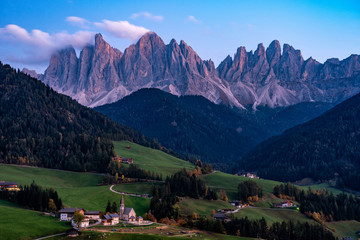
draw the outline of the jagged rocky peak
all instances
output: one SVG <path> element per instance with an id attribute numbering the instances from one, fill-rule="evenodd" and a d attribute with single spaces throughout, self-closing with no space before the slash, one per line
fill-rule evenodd
<path id="1" fill-rule="evenodd" d="M 281 46 L 279 41 L 277 40 L 275 40 L 271 42 L 269 46 L 266 50 L 266 54 L 268 63 L 269 63 L 270 67 L 272 67 L 277 63 L 278 63 L 281 56 Z"/>
<path id="2" fill-rule="evenodd" d="M 72 46 L 66 48 L 59 51 L 52 55 L 49 66 L 44 73 L 44 77 L 43 81 L 47 84 L 52 87 L 56 90 L 66 91 L 71 88 L 73 83 L 77 80 L 77 72 L 78 62 L 75 50 Z"/>
<path id="3" fill-rule="evenodd" d="M 138 40 L 137 44 L 140 45 L 145 45 L 150 44 L 154 46 L 161 45 L 165 45 L 163 41 L 155 32 L 150 31 L 146 33 Z"/>
<path id="4" fill-rule="evenodd" d="M 214 62 L 210 59 L 209 60 L 205 60 L 203 61 L 207 68 L 209 72 L 214 72 L 215 70 L 215 66 Z"/>
<path id="5" fill-rule="evenodd" d="M 263 43 L 259 43 L 257 48 L 255 52 L 254 51 L 254 55 L 261 56 L 265 55 L 265 49 L 263 45 Z"/>
<path id="6" fill-rule="evenodd" d="M 358 55 L 354 55 L 344 60 L 331 59 L 322 64 L 311 58 L 304 61 L 301 52 L 288 44 L 284 44 L 282 48 L 278 40 L 273 40 L 266 49 L 263 44 L 259 44 L 255 51 L 247 52 L 245 47 L 239 47 L 233 57 L 229 55 L 221 62 L 217 68 L 211 60 L 202 60 L 198 54 L 182 39 L 179 43 L 173 38 L 167 46 L 155 32 L 147 32 L 134 44 L 125 49 L 124 53 L 112 47 L 106 42 L 101 34 L 95 34 L 95 44 L 86 46 L 81 52 L 78 60 L 75 51 L 72 47 L 57 52 L 51 57 L 49 66 L 46 71 L 42 80 L 59 92 L 69 95 L 83 104 L 91 107 L 113 102 L 141 88 L 158 88 L 177 95 L 201 95 L 216 103 L 222 103 L 241 108 L 245 105 L 259 106 L 264 105 L 272 107 L 285 106 L 307 101 L 339 101 L 349 96 L 343 93 L 355 93 L 360 89 L 358 85 L 360 66 L 360 59 Z"/>

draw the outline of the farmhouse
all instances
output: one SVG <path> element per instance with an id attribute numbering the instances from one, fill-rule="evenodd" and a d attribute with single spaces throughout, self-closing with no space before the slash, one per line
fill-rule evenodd
<path id="1" fill-rule="evenodd" d="M 133 159 L 131 158 L 122 158 L 121 162 L 127 164 L 133 164 Z"/>
<path id="2" fill-rule="evenodd" d="M 131 158 L 114 157 L 113 159 L 116 161 L 126 164 L 133 164 L 133 159 Z"/>
<path id="3" fill-rule="evenodd" d="M 84 211 L 86 212 L 84 214 L 85 218 L 93 220 L 99 220 L 100 218 L 100 212 L 98 211 Z"/>
<path id="4" fill-rule="evenodd" d="M 273 203 L 273 207 L 276 208 L 280 208 L 293 207 L 294 205 L 295 204 L 291 201 L 284 201 L 280 203 Z"/>
<path id="5" fill-rule="evenodd" d="M 77 210 L 82 214 L 84 215 L 84 209 L 70 208 L 64 208 L 59 211 L 60 219 L 60 221 L 70 221 L 72 218 L 76 210 Z"/>
<path id="6" fill-rule="evenodd" d="M 133 208 L 129 208 L 125 207 L 123 196 L 122 197 L 120 203 L 120 212 L 119 210 L 120 215 L 120 219 L 123 220 L 131 222 L 135 222 L 136 220 L 136 213 L 134 209 Z"/>
<path id="7" fill-rule="evenodd" d="M 19 189 L 18 184 L 17 182 L 10 182 L 0 181 L 0 190 L 16 191 L 20 191 L 20 187 Z"/>
<path id="8" fill-rule="evenodd" d="M 120 216 L 117 214 L 106 214 L 108 215 L 104 215 L 104 219 L 102 221 L 103 225 L 107 226 L 108 225 L 114 225 L 118 224 L 120 220 Z"/>
<path id="9" fill-rule="evenodd" d="M 259 177 L 252 173 L 247 173 L 242 176 L 244 176 L 248 178 L 257 179 L 259 179 Z"/>
<path id="10" fill-rule="evenodd" d="M 78 227 L 77 223 L 73 220 L 71 222 L 72 226 L 75 227 L 81 228 L 85 228 L 89 226 L 89 219 L 85 219 L 81 221 Z"/>
<path id="11" fill-rule="evenodd" d="M 216 219 L 214 220 L 224 220 L 228 217 L 223 213 L 215 213 L 213 217 Z"/>

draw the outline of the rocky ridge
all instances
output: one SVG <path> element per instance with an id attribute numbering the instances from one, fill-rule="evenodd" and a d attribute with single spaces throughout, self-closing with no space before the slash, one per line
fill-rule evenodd
<path id="1" fill-rule="evenodd" d="M 141 88 L 157 88 L 171 93 L 175 95 L 201 95 L 215 103 L 220 103 L 239 108 L 243 108 L 251 105 L 254 109 L 258 106 L 268 106 L 272 108 L 292 105 L 303 102 L 339 102 L 359 92 L 360 88 L 360 60 L 359 55 L 353 55 L 341 61 L 337 59 L 330 59 L 322 64 L 311 58 L 304 60 L 300 51 L 285 43 L 281 52 L 280 42 L 274 40 L 266 50 L 263 44 L 259 44 L 255 52 L 247 52 L 245 47 L 239 47 L 233 58 L 228 55 L 216 68 L 211 60 L 202 60 L 193 49 L 181 40 L 179 45 L 173 38 L 167 46 L 160 37 L 153 32 L 149 32 L 142 36 L 137 43 L 130 46 L 123 53 L 117 49 L 111 47 L 99 33 L 95 37 L 95 45 L 85 47 L 77 58 L 75 51 L 72 47 L 59 51 L 51 57 L 49 66 L 43 76 L 38 77 L 57 91 L 70 96 L 85 106 L 93 107 L 116 101 Z"/>

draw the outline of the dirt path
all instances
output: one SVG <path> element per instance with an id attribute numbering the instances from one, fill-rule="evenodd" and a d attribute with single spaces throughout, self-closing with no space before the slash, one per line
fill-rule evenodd
<path id="1" fill-rule="evenodd" d="M 145 198 L 149 198 L 151 199 L 152 197 L 146 195 L 134 194 L 130 193 L 120 192 L 113 190 L 113 186 L 115 185 L 111 185 L 109 189 L 111 192 L 118 194 L 126 195 L 131 196 Z"/>
<path id="2" fill-rule="evenodd" d="M 35 239 L 36 240 L 40 240 L 54 237 L 64 235 L 67 233 L 63 232 L 65 233 L 61 233 L 47 236 Z"/>

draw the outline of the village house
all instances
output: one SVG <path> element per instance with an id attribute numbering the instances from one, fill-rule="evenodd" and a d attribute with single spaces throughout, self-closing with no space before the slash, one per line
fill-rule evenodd
<path id="1" fill-rule="evenodd" d="M 133 159 L 131 158 L 124 158 L 120 161 L 123 163 L 128 164 L 133 164 Z"/>
<path id="2" fill-rule="evenodd" d="M 73 220 L 71 222 L 72 226 L 74 227 L 81 228 L 85 228 L 89 226 L 89 219 L 85 219 L 81 221 L 78 227 L 77 223 Z"/>
<path id="3" fill-rule="evenodd" d="M 243 173 L 242 176 L 253 179 L 259 179 L 259 177 L 252 173 Z"/>
<path id="4" fill-rule="evenodd" d="M 273 203 L 273 207 L 276 208 L 280 208 L 293 207 L 295 206 L 293 202 L 288 200 L 289 201 L 284 201 L 280 203 Z"/>
<path id="5" fill-rule="evenodd" d="M 111 225 L 115 225 L 119 223 L 120 221 L 120 216 L 117 214 L 106 214 L 108 215 L 104 215 L 104 219 L 102 221 L 103 225 L 106 226 Z"/>
<path id="6" fill-rule="evenodd" d="M 104 215 L 104 219 L 103 217 L 102 222 L 104 226 L 113 225 L 112 222 L 112 217 L 111 219 L 110 215 Z"/>
<path id="7" fill-rule="evenodd" d="M 234 200 L 236 201 L 229 201 L 230 204 L 238 208 L 243 208 L 251 206 L 248 204 L 244 204 L 240 201 Z"/>
<path id="8" fill-rule="evenodd" d="M 59 211 L 60 219 L 60 221 L 71 221 L 72 218 L 76 210 L 77 210 L 81 213 L 80 214 L 84 215 L 85 210 L 80 208 L 81 209 L 73 208 L 64 208 Z"/>
<path id="9" fill-rule="evenodd" d="M 123 196 L 122 197 L 120 203 L 120 212 L 119 210 L 120 219 L 125 221 L 134 222 L 136 221 L 136 213 L 134 209 L 133 208 L 129 208 L 125 207 Z"/>
<path id="10" fill-rule="evenodd" d="M 131 158 L 124 158 L 120 157 L 116 156 L 118 157 L 114 157 L 114 160 L 120 162 L 120 163 L 129 164 L 133 164 L 133 159 Z"/>
<path id="11" fill-rule="evenodd" d="M 84 214 L 85 218 L 93 220 L 99 220 L 100 218 L 100 212 L 98 211 L 84 211 L 86 212 Z"/>
<path id="12" fill-rule="evenodd" d="M 0 181 L 0 190 L 15 191 L 20 191 L 20 187 L 19 189 L 18 184 L 17 182 L 10 182 Z"/>
<path id="13" fill-rule="evenodd" d="M 228 217 L 223 213 L 215 213 L 213 216 L 215 220 L 224 220 Z"/>
<path id="14" fill-rule="evenodd" d="M 112 219 L 112 225 L 114 225 L 118 224 L 120 220 L 120 216 L 117 214 L 109 214 Z"/>

